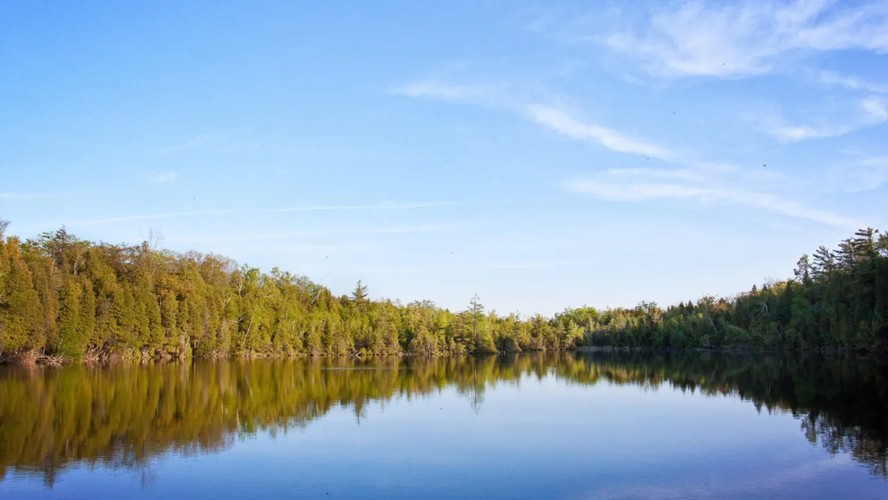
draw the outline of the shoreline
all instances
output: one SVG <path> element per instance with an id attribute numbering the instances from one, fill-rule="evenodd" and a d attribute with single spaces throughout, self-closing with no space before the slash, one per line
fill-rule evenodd
<path id="1" fill-rule="evenodd" d="M 578 346 L 580 347 L 554 350 L 529 350 L 502 352 L 448 353 L 429 355 L 408 352 L 379 354 L 365 354 L 357 353 L 342 355 L 329 354 L 261 353 L 242 353 L 227 355 L 201 356 L 162 354 L 152 354 L 144 351 L 124 352 L 115 351 L 91 352 L 79 359 L 59 354 L 46 354 L 35 350 L 14 354 L 0 354 L 0 366 L 34 367 L 39 366 L 59 367 L 71 365 L 100 365 L 107 366 L 119 363 L 148 364 L 186 361 L 282 359 L 346 359 L 361 360 L 395 358 L 436 359 L 458 357 L 505 357 L 523 354 L 556 353 L 592 354 L 599 353 L 715 353 L 740 355 L 747 354 L 780 354 L 787 355 L 812 354 L 843 357 L 850 356 L 882 360 L 878 353 L 872 350 L 861 351 L 844 348 L 776 349 L 765 349 L 745 347 L 658 348 L 617 346 Z"/>

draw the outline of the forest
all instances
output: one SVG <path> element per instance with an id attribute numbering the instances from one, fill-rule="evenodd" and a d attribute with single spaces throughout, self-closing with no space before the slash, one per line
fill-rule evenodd
<path id="1" fill-rule="evenodd" d="M 147 244 L 121 245 L 82 241 L 62 228 L 27 240 L 5 235 L 6 221 L 0 221 L 0 359 L 20 363 L 141 359 L 307 356 L 459 355 L 543 351 L 638 348 L 655 349 L 736 349 L 861 351 L 888 358 L 888 236 L 870 228 L 860 230 L 833 249 L 821 247 L 799 259 L 792 279 L 761 285 L 731 297 L 705 297 L 663 309 L 655 303 L 641 302 L 636 307 L 599 310 L 592 307 L 570 308 L 549 318 L 541 316 L 500 315 L 486 309 L 476 295 L 462 311 L 450 311 L 425 300 L 404 305 L 390 300 L 369 300 L 368 287 L 359 281 L 351 294 L 339 296 L 306 277 L 275 268 L 267 273 L 218 255 L 160 250 Z"/>

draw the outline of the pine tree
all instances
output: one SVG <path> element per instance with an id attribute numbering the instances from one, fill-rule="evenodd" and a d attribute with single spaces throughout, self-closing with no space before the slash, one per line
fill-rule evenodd
<path id="1" fill-rule="evenodd" d="M 46 339 L 38 335 L 39 330 L 40 308 L 39 296 L 34 288 L 30 272 L 20 252 L 20 241 L 13 236 L 5 241 L 0 238 L 0 353 L 5 351 L 15 353 L 28 349 L 41 349 Z M 0 229 L 6 229 L 1 223 Z"/>

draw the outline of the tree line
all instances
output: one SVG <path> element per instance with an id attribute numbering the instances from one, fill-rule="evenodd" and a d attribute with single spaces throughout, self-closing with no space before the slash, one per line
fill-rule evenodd
<path id="1" fill-rule="evenodd" d="M 602 346 L 668 348 L 725 348 L 742 347 L 760 349 L 800 350 L 869 351 L 888 357 L 888 235 L 868 227 L 857 231 L 853 237 L 843 240 L 834 251 L 821 245 L 812 256 L 804 255 L 799 259 L 792 279 L 765 284 L 730 298 L 707 297 L 662 309 L 651 303 L 642 303 L 633 309 L 612 309 L 599 314 L 589 329 L 586 339 L 591 345 Z"/>
<path id="2" fill-rule="evenodd" d="M 872 228 L 861 230 L 831 251 L 822 246 L 811 256 L 801 257 L 793 279 L 765 285 L 730 298 L 707 297 L 663 309 L 654 303 L 642 302 L 637 307 L 600 310 L 591 307 L 571 308 L 550 318 L 538 315 L 527 318 L 486 311 L 477 295 L 463 312 L 439 308 L 431 301 L 417 301 L 404 305 L 388 300 L 370 301 L 367 287 L 360 281 L 352 294 L 339 296 L 307 278 L 274 268 L 268 273 L 214 254 L 157 250 L 148 244 L 120 245 L 82 241 L 62 228 L 25 241 L 4 234 L 6 223 L 0 220 L 0 358 L 29 361 L 70 359 L 300 356 L 443 355 L 573 349 L 587 347 L 628 347 L 670 349 L 709 347 L 740 347 L 774 349 L 823 349 L 888 351 L 888 238 Z"/>

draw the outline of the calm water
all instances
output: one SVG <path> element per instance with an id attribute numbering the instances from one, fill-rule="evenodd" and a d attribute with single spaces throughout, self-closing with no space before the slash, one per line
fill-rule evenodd
<path id="1" fill-rule="evenodd" d="M 722 498 L 729 497 L 888 498 L 888 370 L 857 360 L 701 354 L 622 354 L 577 356 L 524 355 L 509 359 L 345 361 L 231 361 L 137 366 L 42 368 L 0 368 L 0 497 L 9 498 L 272 498 L 435 497 L 584 498 Z"/>

